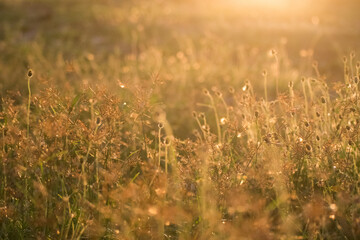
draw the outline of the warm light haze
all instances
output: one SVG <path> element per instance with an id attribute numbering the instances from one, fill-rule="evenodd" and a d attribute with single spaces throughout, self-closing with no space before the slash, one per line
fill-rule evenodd
<path id="1" fill-rule="evenodd" d="M 0 0 L 0 240 L 34 239 L 63 240 L 89 239 L 114 240 L 231 240 L 360 239 L 360 41 L 359 0 L 55 0 Z"/>

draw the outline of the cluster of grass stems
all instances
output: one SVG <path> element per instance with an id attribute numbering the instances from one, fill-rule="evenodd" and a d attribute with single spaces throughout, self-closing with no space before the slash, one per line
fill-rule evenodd
<path id="1" fill-rule="evenodd" d="M 269 73 L 263 71 L 264 98 L 257 97 L 250 80 L 245 82 L 241 89 L 229 88 L 196 89 L 202 102 L 198 103 L 189 124 L 195 126 L 191 137 L 183 140 L 175 136 L 164 109 L 151 103 L 151 93 L 154 89 L 142 90 L 137 87 L 121 86 L 116 95 L 101 88 L 88 88 L 73 96 L 65 95 L 52 88 L 41 89 L 35 94 L 31 94 L 31 84 L 36 84 L 36 73 L 28 72 L 28 100 L 26 105 L 15 101 L 12 94 L 2 97 L 0 112 L 1 131 L 0 216 L 0 239 L 234 239 L 355 239 L 360 237 L 359 152 L 360 103 L 359 94 L 359 65 L 355 66 L 351 55 L 350 60 L 344 59 L 344 81 L 330 89 L 314 63 L 316 77 L 305 77 L 296 82 L 288 82 L 288 92 L 280 93 L 278 73 L 274 75 L 276 91 L 272 100 L 268 91 Z"/>

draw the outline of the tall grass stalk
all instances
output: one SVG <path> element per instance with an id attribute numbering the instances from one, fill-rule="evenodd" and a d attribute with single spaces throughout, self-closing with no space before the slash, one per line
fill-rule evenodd
<path id="1" fill-rule="evenodd" d="M 30 68 L 27 73 L 27 83 L 28 93 L 28 97 L 27 114 L 27 138 L 29 137 L 30 127 L 30 112 L 31 98 L 32 94 L 31 89 L 31 79 L 33 75 L 33 72 Z"/>
<path id="2" fill-rule="evenodd" d="M 164 124 L 160 123 L 158 125 L 158 168 L 160 168 L 161 160 L 161 131 L 163 127 L 163 125 Z"/>
<path id="3" fill-rule="evenodd" d="M 213 98 L 209 91 L 205 90 L 205 94 L 209 97 L 211 104 L 211 106 L 214 112 L 217 129 L 218 137 L 218 144 L 221 145 L 222 143 L 222 137 L 220 123 L 218 114 L 214 99 Z"/>
<path id="4" fill-rule="evenodd" d="M 7 196 L 7 175 L 6 170 L 5 153 L 5 122 L 4 125 L 2 127 L 2 137 L 3 141 L 2 148 L 2 154 L 3 174 L 3 199 L 6 204 Z"/>
<path id="5" fill-rule="evenodd" d="M 302 78 L 301 81 L 302 88 L 304 96 L 305 110 L 305 112 L 307 117 L 309 116 L 308 113 L 308 98 L 307 96 L 305 83 L 306 79 L 304 78 Z"/>
<path id="6" fill-rule="evenodd" d="M 264 84 L 265 101 L 268 102 L 268 98 L 267 87 L 267 71 L 264 70 L 263 72 Z"/>
<path id="7" fill-rule="evenodd" d="M 280 63 L 277 51 L 273 50 L 272 49 L 272 53 L 275 59 L 275 73 L 276 89 L 276 97 L 279 97 L 279 85 L 280 69 Z"/>

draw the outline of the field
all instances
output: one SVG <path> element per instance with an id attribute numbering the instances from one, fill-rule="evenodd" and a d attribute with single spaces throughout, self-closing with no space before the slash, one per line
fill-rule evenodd
<path id="1" fill-rule="evenodd" d="M 354 0 L 292 0 L 207 0 L 74 0 L 1 0 L 0 8 L 0 239 L 245 239 L 360 239 L 360 146 L 360 57 L 360 25 L 358 18 L 360 3 Z"/>

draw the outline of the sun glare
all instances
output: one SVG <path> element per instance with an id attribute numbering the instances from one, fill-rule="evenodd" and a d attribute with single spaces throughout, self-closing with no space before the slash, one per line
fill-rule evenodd
<path id="1" fill-rule="evenodd" d="M 303 6 L 309 1 L 305 0 L 255 0 L 249 0 L 251 1 L 245 0 L 228 0 L 223 2 L 227 2 L 231 5 L 241 7 L 253 7 L 262 8 L 273 9 L 292 10 L 290 11 L 297 10 L 294 8 L 298 7 Z"/>

